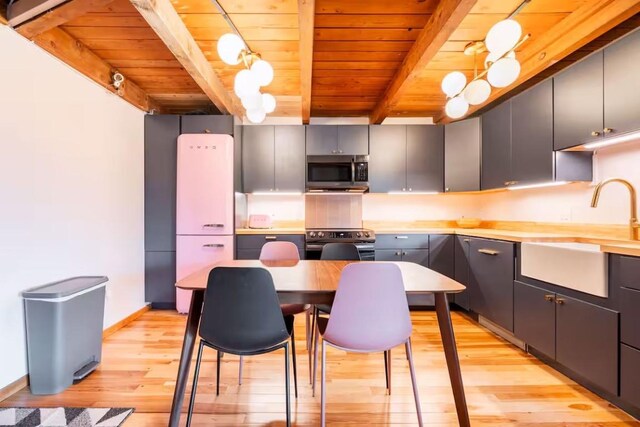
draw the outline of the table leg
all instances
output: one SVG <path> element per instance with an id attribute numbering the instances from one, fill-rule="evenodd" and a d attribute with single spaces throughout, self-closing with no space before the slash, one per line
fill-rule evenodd
<path id="1" fill-rule="evenodd" d="M 448 370 L 453 391 L 457 414 L 460 426 L 465 427 L 469 427 L 470 423 L 459 362 L 454 333 L 452 326 L 448 301 L 446 293 L 434 293 L 435 305 L 441 337 L 443 344 Z"/>
<path id="2" fill-rule="evenodd" d="M 169 422 L 170 427 L 179 427 L 181 409 L 188 380 L 188 374 L 199 325 L 204 297 L 204 290 L 198 290 L 192 292 L 192 298 L 190 310 L 188 315 L 184 339 L 181 354 L 175 388 L 172 403 Z"/>

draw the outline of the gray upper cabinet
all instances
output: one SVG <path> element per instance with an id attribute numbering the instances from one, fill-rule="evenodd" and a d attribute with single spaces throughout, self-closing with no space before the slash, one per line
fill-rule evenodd
<path id="1" fill-rule="evenodd" d="M 554 149 L 560 150 L 586 143 L 596 141 L 602 137 L 603 129 L 603 51 L 595 53 L 565 70 L 553 78 L 554 86 L 553 108 L 554 120 Z M 625 67 L 625 71 L 620 72 L 630 71 Z"/>
<path id="2" fill-rule="evenodd" d="M 419 192 L 442 192 L 444 187 L 444 134 L 442 126 L 431 126 L 409 125 L 406 131 L 406 189 L 410 192 L 414 191 Z"/>
<path id="3" fill-rule="evenodd" d="M 445 192 L 477 191 L 480 190 L 480 155 L 481 131 L 479 118 L 474 118 L 449 124 L 444 127 L 444 158 L 445 162 L 444 167 L 444 182 Z"/>
<path id="4" fill-rule="evenodd" d="M 275 126 L 275 191 L 295 191 L 304 192 L 305 188 L 305 127 L 292 125 L 290 126 Z"/>
<path id="5" fill-rule="evenodd" d="M 546 182 L 554 180 L 553 155 L 553 81 L 548 79 L 512 99 L 511 108 L 512 133 L 511 138 L 511 181 L 522 183 Z"/>
<path id="6" fill-rule="evenodd" d="M 180 116 L 172 115 L 146 115 L 144 123 L 144 138 L 145 224 L 145 251 L 175 251 L 176 199 L 177 139 L 180 133 Z"/>
<path id="7" fill-rule="evenodd" d="M 248 193 L 260 191 L 275 191 L 275 137 L 274 126 L 245 126 L 243 129 L 243 154 L 242 158 L 243 168 L 243 182 L 244 192 Z"/>
<path id="8" fill-rule="evenodd" d="M 306 149 L 307 155 L 327 155 L 338 154 L 338 126 L 332 125 L 310 125 L 306 127 Z"/>
<path id="9" fill-rule="evenodd" d="M 269 191 L 304 191 L 305 179 L 305 129 L 301 126 L 244 126 L 242 139 L 243 143 L 243 185 L 245 193 Z"/>
<path id="10" fill-rule="evenodd" d="M 511 175 L 511 101 L 506 101 L 482 115 L 482 155 L 481 178 L 481 190 L 498 188 L 502 188 L 508 185 Z"/>
<path id="11" fill-rule="evenodd" d="M 616 134 L 640 129 L 640 88 L 637 82 L 637 77 L 640 72 L 640 31 L 634 32 L 604 49 L 604 133 Z"/>
<path id="12" fill-rule="evenodd" d="M 352 155 L 369 155 L 369 125 L 343 125 L 338 127 L 338 150 L 339 154 Z"/>
<path id="13" fill-rule="evenodd" d="M 394 125 L 374 125 L 370 127 L 370 148 L 369 171 L 369 179 L 370 191 L 376 193 L 386 193 L 392 191 L 403 191 L 406 187 L 406 136 L 407 130 L 406 126 Z"/>
<path id="14" fill-rule="evenodd" d="M 181 116 L 182 124 L 181 134 L 200 134 L 204 133 L 219 134 L 226 134 L 233 135 L 234 127 L 234 117 L 230 115 L 186 115 Z"/>

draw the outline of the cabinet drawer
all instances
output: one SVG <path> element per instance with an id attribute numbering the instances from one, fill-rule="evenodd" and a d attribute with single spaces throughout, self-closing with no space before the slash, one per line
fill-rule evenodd
<path id="1" fill-rule="evenodd" d="M 391 261 L 395 262 L 402 261 L 402 252 L 398 250 L 388 249 L 375 249 L 375 261 Z"/>
<path id="2" fill-rule="evenodd" d="M 621 368 L 620 375 L 621 379 L 620 388 L 620 395 L 622 399 L 636 407 L 640 408 L 640 350 L 622 344 L 621 347 Z"/>
<path id="3" fill-rule="evenodd" d="M 377 234 L 375 245 L 376 249 L 394 249 L 398 248 L 400 249 L 404 248 L 413 249 L 429 249 L 429 235 L 423 234 L 403 234 Z"/>
<path id="4" fill-rule="evenodd" d="M 636 348 L 640 348 L 640 291 L 622 288 L 620 292 L 621 337 L 621 341 Z"/>
<path id="5" fill-rule="evenodd" d="M 273 241 L 287 241 L 296 244 L 300 250 L 304 248 L 304 235 L 292 235 L 270 234 L 261 234 L 259 235 L 240 235 L 236 236 L 237 245 L 238 249 L 261 249 L 266 242 Z"/>
<path id="6" fill-rule="evenodd" d="M 620 281 L 620 286 L 635 289 L 640 291 L 640 258 L 629 257 L 625 256 L 620 256 L 620 273 L 619 277 Z"/>

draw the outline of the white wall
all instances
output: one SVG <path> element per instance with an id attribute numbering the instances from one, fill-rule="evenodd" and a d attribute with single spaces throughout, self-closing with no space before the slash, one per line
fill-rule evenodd
<path id="1" fill-rule="evenodd" d="M 105 328 L 142 307 L 144 302 L 143 191 L 143 113 L 84 77 L 4 26 L 0 26 L 0 44 L 3 58 L 0 62 L 0 160 L 0 347 L 0 389 L 26 374 L 26 365 L 23 306 L 19 293 L 24 289 L 75 275 L 109 275 L 105 319 Z"/>

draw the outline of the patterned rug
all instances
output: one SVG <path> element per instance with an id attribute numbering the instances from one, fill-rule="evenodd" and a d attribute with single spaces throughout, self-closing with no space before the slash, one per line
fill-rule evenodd
<path id="1" fill-rule="evenodd" d="M 130 408 L 61 408 L 0 408 L 0 427 L 37 427 L 41 426 L 54 427 L 116 427 L 121 426 L 134 409 Z"/>

